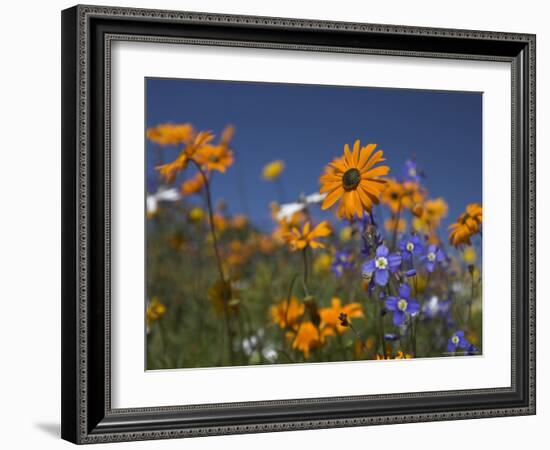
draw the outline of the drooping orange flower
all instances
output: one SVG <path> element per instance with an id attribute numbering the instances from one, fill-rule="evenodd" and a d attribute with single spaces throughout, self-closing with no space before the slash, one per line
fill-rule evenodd
<path id="1" fill-rule="evenodd" d="M 373 153 L 376 148 L 376 144 L 369 144 L 361 148 L 360 141 L 356 140 L 351 152 L 348 143 L 344 147 L 344 155 L 340 158 L 333 160 L 320 178 L 320 192 L 328 194 L 322 204 L 322 209 L 328 209 L 339 200 L 338 216 L 350 219 L 356 216 L 363 217 L 364 212 L 370 212 L 374 204 L 378 203 L 386 181 L 379 178 L 388 174 L 390 169 L 385 165 L 374 167 L 384 161 L 382 149 Z"/>
<path id="2" fill-rule="evenodd" d="M 215 145 L 209 143 L 202 146 L 197 153 L 197 161 L 208 171 L 213 171 L 215 170 L 223 173 L 234 163 L 233 152 L 229 148 L 230 141 L 232 137 L 234 130 L 232 126 L 224 128 L 219 144 Z"/>
<path id="3" fill-rule="evenodd" d="M 189 161 L 194 158 L 198 150 L 213 140 L 214 136 L 210 131 L 200 131 L 192 136 L 183 149 L 174 161 L 156 167 L 156 169 L 165 180 L 168 183 L 172 183 L 180 172 L 185 169 Z"/>
<path id="4" fill-rule="evenodd" d="M 318 311 L 321 317 L 321 327 L 325 326 L 329 328 L 333 331 L 339 334 L 343 334 L 348 328 L 341 325 L 341 321 L 338 316 L 343 312 L 349 319 L 354 318 L 363 317 L 364 315 L 362 307 L 359 303 L 355 302 L 349 303 L 345 305 L 341 305 L 341 300 L 337 297 L 333 297 L 331 301 L 331 307 L 322 308 Z"/>
<path id="5" fill-rule="evenodd" d="M 293 339 L 292 346 L 293 349 L 297 349 L 301 351 L 306 359 L 309 357 L 310 351 L 320 347 L 325 344 L 326 329 L 320 329 L 311 322 L 307 321 L 302 323 L 301 323 Z M 293 336 L 290 331 L 286 336 Z"/>
<path id="6" fill-rule="evenodd" d="M 147 129 L 146 136 L 148 139 L 160 146 L 179 145 L 189 142 L 193 134 L 193 128 L 191 124 L 178 124 L 164 123 Z"/>
<path id="7" fill-rule="evenodd" d="M 292 228 L 286 235 L 285 237 L 290 247 L 291 251 L 301 250 L 307 247 L 311 247 L 312 249 L 319 248 L 324 248 L 324 244 L 316 240 L 316 239 L 328 236 L 331 234 L 331 229 L 329 226 L 328 222 L 324 221 L 318 224 L 315 228 L 311 230 L 310 221 L 306 222 L 301 232 L 297 227 Z"/>
<path id="8" fill-rule="evenodd" d="M 271 318 L 272 322 L 280 326 L 281 328 L 286 329 L 294 328 L 304 313 L 305 309 L 305 305 L 294 296 L 290 298 L 290 302 L 284 300 L 272 306 L 270 310 Z"/>
<path id="9" fill-rule="evenodd" d="M 194 176 L 184 181 L 181 186 L 181 191 L 182 195 L 186 196 L 194 194 L 199 192 L 203 188 L 204 184 L 204 178 L 201 173 L 197 172 Z"/>
<path id="10" fill-rule="evenodd" d="M 471 245 L 471 237 L 480 232 L 482 223 L 482 206 L 476 203 L 473 203 L 466 206 L 466 211 L 461 214 L 457 220 L 457 222 L 449 226 L 450 233 L 449 236 L 449 241 L 453 246 L 457 247 L 461 245 Z"/>

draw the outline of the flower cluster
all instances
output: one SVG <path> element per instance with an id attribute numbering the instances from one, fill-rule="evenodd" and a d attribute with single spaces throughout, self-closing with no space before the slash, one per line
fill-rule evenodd
<path id="1" fill-rule="evenodd" d="M 256 170 L 256 180 L 264 180 L 263 189 L 274 192 L 265 202 L 268 225 L 262 219 L 246 213 L 247 198 L 233 199 L 213 198 L 212 187 L 235 165 L 246 163 L 235 158 L 232 126 L 227 126 L 219 135 L 184 124 L 166 123 L 147 129 L 146 136 L 159 158 L 154 172 L 158 189 L 147 194 L 148 288 L 152 299 L 146 310 L 148 366 L 155 368 L 357 360 L 403 360 L 422 357 L 476 355 L 481 353 L 481 259 L 482 205 L 470 202 L 445 234 L 446 218 L 451 208 L 444 198 L 431 195 L 425 182 L 429 177 L 414 157 L 405 161 L 400 169 L 385 161 L 392 156 L 376 145 L 355 140 L 352 145 L 346 144 L 318 171 L 318 192 L 296 193 L 290 202 L 285 182 L 292 164 L 281 159 L 265 161 Z"/>

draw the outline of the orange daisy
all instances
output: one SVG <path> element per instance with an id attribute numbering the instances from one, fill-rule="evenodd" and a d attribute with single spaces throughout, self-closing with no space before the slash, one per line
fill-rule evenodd
<path id="1" fill-rule="evenodd" d="M 328 236 L 332 233 L 327 221 L 323 221 L 311 230 L 310 222 L 306 222 L 301 232 L 298 227 L 294 227 L 284 236 L 290 247 L 291 251 L 301 250 L 307 247 L 311 247 L 312 249 L 319 248 L 324 248 L 324 244 L 315 239 Z"/>
<path id="2" fill-rule="evenodd" d="M 320 329 L 311 322 L 307 321 L 302 323 L 296 333 L 293 340 L 292 347 L 293 349 L 297 349 L 301 351 L 306 359 L 308 358 L 311 350 L 321 347 L 325 342 L 326 330 Z M 286 336 L 294 336 L 290 331 Z"/>
<path id="3" fill-rule="evenodd" d="M 305 305 L 294 296 L 292 296 L 289 303 L 286 299 L 272 306 L 270 310 L 271 319 L 273 323 L 279 325 L 282 329 L 292 328 L 296 325 L 304 313 L 305 309 Z"/>
<path id="4" fill-rule="evenodd" d="M 340 158 L 333 160 L 320 178 L 320 192 L 328 194 L 322 204 L 322 209 L 328 209 L 339 200 L 338 216 L 350 219 L 356 215 L 362 218 L 365 211 L 370 212 L 374 204 L 378 203 L 386 181 L 379 178 L 388 174 L 390 170 L 388 166 L 374 166 L 385 160 L 381 149 L 373 153 L 376 148 L 376 144 L 369 144 L 361 148 L 360 141 L 356 140 L 351 152 L 348 143 L 344 147 L 344 155 Z"/>
<path id="5" fill-rule="evenodd" d="M 320 326 L 324 325 L 339 334 L 343 334 L 348 328 L 341 325 L 341 321 L 338 316 L 342 313 L 346 314 L 348 318 L 354 318 L 363 317 L 364 315 L 362 307 L 359 303 L 355 302 L 347 304 L 342 306 L 340 298 L 334 296 L 331 301 L 331 307 L 321 308 L 319 312 L 322 321 Z"/>
<path id="6" fill-rule="evenodd" d="M 461 245 L 470 245 L 471 243 L 470 238 L 481 231 L 482 219 L 482 206 L 476 203 L 467 205 L 465 212 L 460 215 L 456 223 L 450 225 L 449 228 L 451 230 L 449 236 L 449 241 L 453 246 L 457 247 Z"/>

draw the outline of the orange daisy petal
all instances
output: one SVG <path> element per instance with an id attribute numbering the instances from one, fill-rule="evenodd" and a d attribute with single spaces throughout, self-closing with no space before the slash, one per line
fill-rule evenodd
<path id="1" fill-rule="evenodd" d="M 322 209 L 326 209 L 331 207 L 344 193 L 344 189 L 340 186 L 340 187 L 336 189 L 327 195 L 324 200 L 322 204 Z"/>
<path id="2" fill-rule="evenodd" d="M 363 179 L 368 178 L 373 178 L 387 175 L 391 169 L 387 166 L 379 166 L 377 167 L 372 169 L 368 171 L 363 173 L 362 176 Z"/>

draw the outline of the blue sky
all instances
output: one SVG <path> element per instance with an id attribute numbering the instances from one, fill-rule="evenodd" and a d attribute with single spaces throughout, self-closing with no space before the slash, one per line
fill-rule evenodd
<path id="1" fill-rule="evenodd" d="M 445 227 L 455 219 L 468 203 L 482 201 L 482 94 L 477 92 L 459 92 L 240 82 L 173 79 L 146 79 L 146 127 L 167 122 L 178 123 L 189 122 L 199 129 L 207 129 L 219 134 L 226 125 L 233 124 L 236 129 L 232 146 L 235 150 L 235 162 L 225 175 L 215 176 L 212 189 L 214 199 L 224 198 L 231 212 L 247 212 L 258 225 L 269 226 L 269 203 L 279 198 L 276 186 L 261 179 L 261 168 L 269 161 L 282 158 L 287 165 L 282 180 L 286 201 L 294 201 L 302 192 L 308 194 L 318 190 L 318 179 L 327 163 L 343 152 L 343 145 L 360 139 L 362 143 L 375 142 L 383 151 L 394 176 L 401 176 L 403 163 L 413 155 L 426 174 L 423 184 L 428 188 L 431 197 L 443 196 L 449 205 L 449 215 L 443 223 Z M 149 182 L 154 174 L 153 146 L 147 142 Z M 163 153 L 167 161 L 175 155 L 175 150 Z"/>

